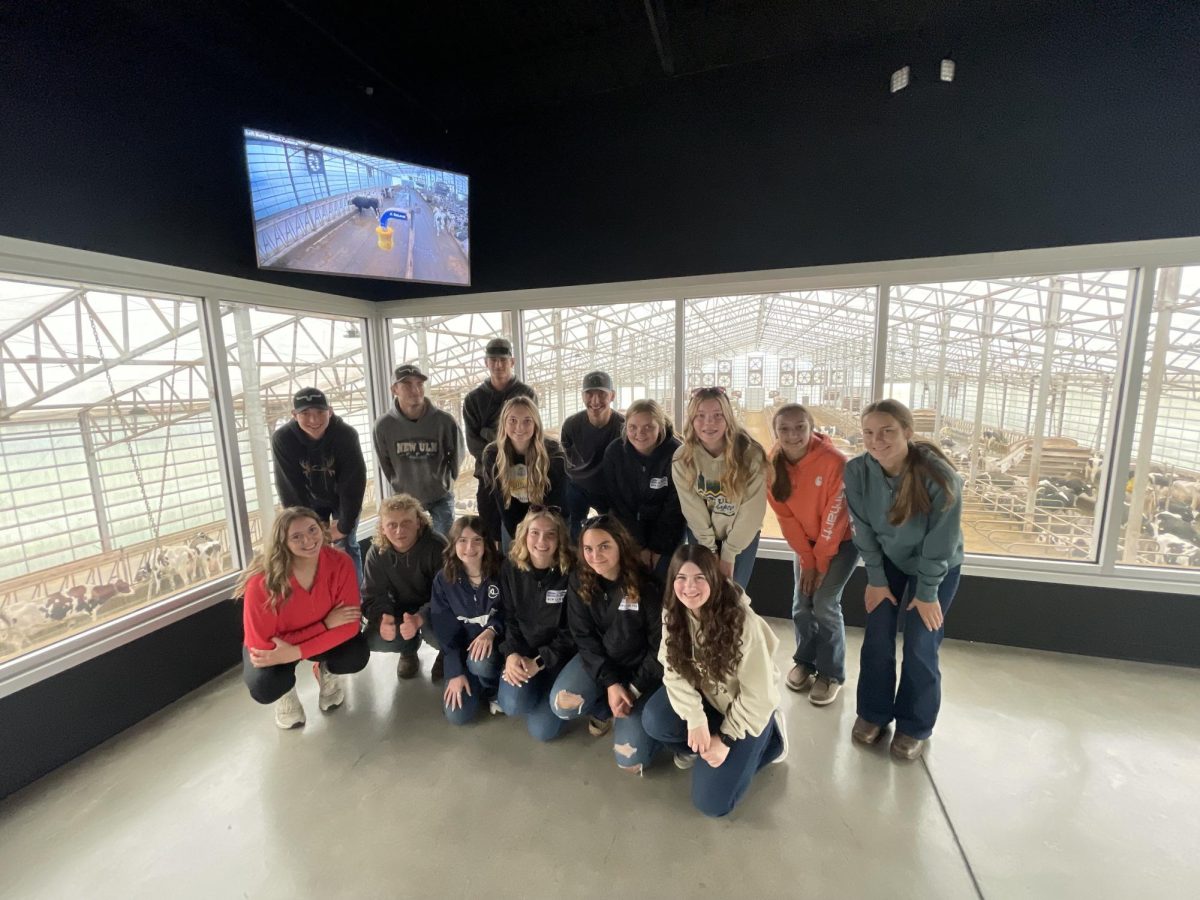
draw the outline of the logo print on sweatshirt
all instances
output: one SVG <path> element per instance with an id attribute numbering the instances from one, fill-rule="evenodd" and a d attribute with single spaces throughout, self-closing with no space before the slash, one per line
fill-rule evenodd
<path id="1" fill-rule="evenodd" d="M 545 598 L 545 602 L 548 604 L 563 604 L 567 592 L 566 589 L 560 589 L 558 590 L 547 590 Z"/>
<path id="2" fill-rule="evenodd" d="M 493 584 L 488 587 L 488 599 L 494 600 L 498 598 L 500 591 L 498 585 Z"/>
<path id="3" fill-rule="evenodd" d="M 654 477 L 649 480 L 649 488 L 653 490 L 661 489 L 667 487 L 669 483 L 669 477 L 664 476 L 662 477 Z"/>

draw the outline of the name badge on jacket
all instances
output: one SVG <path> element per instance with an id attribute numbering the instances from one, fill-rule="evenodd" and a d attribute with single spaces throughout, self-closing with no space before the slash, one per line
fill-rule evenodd
<path id="1" fill-rule="evenodd" d="M 563 604 L 567 592 L 564 588 L 559 590 L 547 590 L 545 597 L 545 602 L 548 604 Z"/>
<path id="2" fill-rule="evenodd" d="M 649 484 L 650 489 L 654 489 L 655 490 L 664 488 L 669 485 L 669 476 L 663 476 L 661 477 L 654 477 L 650 479 Z"/>
<path id="3" fill-rule="evenodd" d="M 627 597 L 623 596 L 618 607 L 618 611 L 639 611 L 639 601 L 635 600 L 631 600 Z"/>

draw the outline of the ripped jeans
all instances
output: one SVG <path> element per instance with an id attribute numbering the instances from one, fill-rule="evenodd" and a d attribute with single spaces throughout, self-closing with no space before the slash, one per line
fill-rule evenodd
<path id="1" fill-rule="evenodd" d="M 555 681 L 550 693 L 551 707 L 560 719 L 569 720 L 589 715 L 605 721 L 612 717 L 605 690 L 598 685 L 587 672 L 581 656 L 576 655 L 563 669 Z M 615 762 L 622 768 L 648 767 L 661 744 L 649 737 L 642 726 L 642 712 L 649 695 L 644 695 L 636 701 L 632 710 L 627 716 L 613 719 L 613 745 Z M 568 708 L 560 707 L 559 702 L 561 692 L 576 695 L 581 699 Z"/>

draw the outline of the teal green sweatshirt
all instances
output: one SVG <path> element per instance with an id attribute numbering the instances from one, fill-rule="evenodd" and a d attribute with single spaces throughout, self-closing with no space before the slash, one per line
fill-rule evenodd
<path id="1" fill-rule="evenodd" d="M 844 485 L 846 500 L 854 525 L 854 542 L 864 561 L 870 586 L 888 586 L 883 566 L 884 555 L 905 574 L 917 576 L 916 599 L 935 603 L 940 584 L 950 568 L 961 564 L 963 559 L 963 537 L 961 525 L 962 497 L 960 488 L 952 505 L 946 508 L 944 493 L 938 484 L 930 479 L 925 482 L 933 506 L 930 514 L 917 514 L 898 526 L 890 525 L 888 517 L 901 476 L 890 478 L 869 454 L 865 453 L 847 462 L 844 474 Z M 950 473 L 961 483 L 961 477 L 955 472 Z M 934 460 L 935 465 L 945 465 L 939 460 Z"/>

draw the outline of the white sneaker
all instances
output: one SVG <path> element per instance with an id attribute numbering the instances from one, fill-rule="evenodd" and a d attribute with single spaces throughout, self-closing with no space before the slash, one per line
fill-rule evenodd
<path id="1" fill-rule="evenodd" d="M 781 709 L 777 709 L 774 713 L 774 721 L 778 728 L 782 742 L 782 748 L 778 757 L 772 760 L 772 764 L 783 763 L 787 757 L 789 750 L 789 745 L 785 718 Z"/>
<path id="2" fill-rule="evenodd" d="M 674 763 L 677 768 L 684 771 L 692 769 L 694 767 L 698 754 L 689 752 L 687 753 L 674 753 Z"/>
<path id="3" fill-rule="evenodd" d="M 295 686 L 290 691 L 274 703 L 274 714 L 277 727 L 286 730 L 302 726 L 306 723 L 306 717 Z"/>
<path id="4" fill-rule="evenodd" d="M 324 662 L 313 664 L 313 672 L 319 684 L 319 708 L 323 711 L 329 711 L 341 705 L 345 698 L 340 676 L 330 672 Z"/>
<path id="5" fill-rule="evenodd" d="M 489 710 L 491 715 L 503 715 L 504 712 L 497 699 L 489 699 Z"/>

